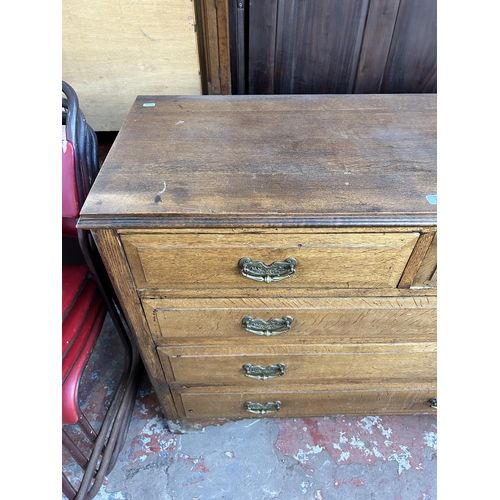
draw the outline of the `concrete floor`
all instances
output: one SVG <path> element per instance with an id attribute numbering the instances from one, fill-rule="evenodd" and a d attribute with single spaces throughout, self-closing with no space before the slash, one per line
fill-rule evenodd
<path id="1" fill-rule="evenodd" d="M 322 418 L 288 419 L 250 419 L 207 427 L 202 431 L 176 435 L 169 432 L 155 392 L 146 376 L 141 384 L 126 441 L 118 461 L 95 498 L 99 500 L 265 500 L 269 499 L 296 500 L 436 500 L 437 441 L 436 415 L 402 416 L 370 416 L 346 417 L 341 415 Z M 82 404 L 97 427 L 101 409 L 112 390 L 112 375 L 119 367 L 119 347 L 111 321 L 106 321 L 100 340 L 85 374 L 81 395 Z M 63 451 L 63 467 L 73 479 L 78 477 L 78 468 Z"/>

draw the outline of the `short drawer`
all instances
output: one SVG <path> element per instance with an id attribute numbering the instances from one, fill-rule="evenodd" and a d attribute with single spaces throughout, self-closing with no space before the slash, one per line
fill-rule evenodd
<path id="1" fill-rule="evenodd" d="M 392 288 L 396 287 L 420 233 L 362 233 L 311 233 L 221 234 L 179 233 L 123 234 L 121 240 L 138 288 L 257 288 L 266 286 L 293 288 Z"/>
<path id="2" fill-rule="evenodd" d="M 412 287 L 417 288 L 428 287 L 433 288 L 437 288 L 437 233 L 436 233 L 423 259 L 412 284 Z"/>
<path id="3" fill-rule="evenodd" d="M 171 386 L 190 385 L 254 385 L 327 383 L 337 380 L 367 380 L 375 378 L 420 380 L 436 378 L 436 343 L 409 343 L 407 344 L 354 344 L 295 346 L 273 346 L 256 348 L 255 346 L 219 347 L 172 347 L 158 348 L 158 353 L 168 382 Z"/>
<path id="4" fill-rule="evenodd" d="M 386 341 L 403 342 L 436 341 L 436 324 L 437 298 L 430 297 L 299 298 L 231 298 L 202 299 L 180 298 L 143 300 L 143 306 L 151 332 L 157 344 L 193 344 L 254 343 L 258 345 L 267 345 L 274 342 L 285 343 L 310 342 L 314 339 L 333 342 L 355 341 L 360 342 Z"/>
<path id="5" fill-rule="evenodd" d="M 436 387 L 432 384 L 421 385 L 411 384 L 390 384 L 384 385 L 367 384 L 356 387 L 316 387 L 310 390 L 305 390 L 298 386 L 264 393 L 243 388 L 190 388 L 173 390 L 173 394 L 180 417 L 198 419 L 217 417 L 232 418 L 277 417 L 316 417 L 334 415 L 367 415 L 435 413 L 435 409 L 431 407 L 431 400 L 436 398 Z"/>

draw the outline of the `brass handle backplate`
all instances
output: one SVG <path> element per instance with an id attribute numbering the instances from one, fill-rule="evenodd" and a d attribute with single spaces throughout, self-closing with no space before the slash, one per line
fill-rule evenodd
<path id="1" fill-rule="evenodd" d="M 264 367 L 258 365 L 246 364 L 242 366 L 245 372 L 245 376 L 256 379 L 265 380 L 276 378 L 284 375 L 286 364 L 280 363 L 276 365 L 271 365 Z"/>
<path id="2" fill-rule="evenodd" d="M 437 409 L 437 398 L 433 398 L 428 401 L 430 405 L 431 408 Z"/>
<path id="3" fill-rule="evenodd" d="M 273 401 L 275 402 L 270 402 L 262 404 L 263 403 L 246 402 L 245 407 L 248 412 L 259 414 L 264 414 L 273 413 L 279 411 L 281 407 L 281 401 Z"/>
<path id="4" fill-rule="evenodd" d="M 245 257 L 240 259 L 238 264 L 241 270 L 242 275 L 246 277 L 257 281 L 269 283 L 283 280 L 294 276 L 297 264 L 297 260 L 293 258 L 287 258 L 284 262 L 277 261 L 268 266 L 260 261 L 252 261 L 249 257 Z"/>
<path id="5" fill-rule="evenodd" d="M 246 331 L 257 335 L 269 337 L 270 336 L 276 336 L 289 331 L 290 329 L 293 318 L 289 316 L 284 316 L 281 318 L 276 318 L 266 321 L 262 319 L 256 318 L 255 319 L 250 316 L 245 316 L 242 321 L 243 324 Z"/>

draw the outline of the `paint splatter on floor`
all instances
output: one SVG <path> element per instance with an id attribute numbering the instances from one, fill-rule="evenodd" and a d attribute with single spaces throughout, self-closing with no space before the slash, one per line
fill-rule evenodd
<path id="1" fill-rule="evenodd" d="M 315 472 L 310 464 L 311 458 L 325 450 L 333 461 L 339 464 L 359 463 L 358 464 L 374 465 L 379 461 L 395 461 L 398 465 L 398 473 L 413 468 L 420 471 L 424 466 L 424 452 L 430 448 L 436 452 L 437 447 L 436 434 L 436 420 L 434 415 L 420 415 L 418 416 L 383 416 L 317 418 L 278 420 L 281 432 L 278 440 L 275 446 L 286 456 L 294 457 L 308 472 Z"/>

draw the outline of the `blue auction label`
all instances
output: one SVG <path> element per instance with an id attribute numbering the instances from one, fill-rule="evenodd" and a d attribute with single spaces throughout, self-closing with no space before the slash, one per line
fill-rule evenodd
<path id="1" fill-rule="evenodd" d="M 143 107 L 154 107 L 155 105 L 155 103 L 147 102 L 149 103 L 145 103 L 144 102 Z"/>
<path id="2" fill-rule="evenodd" d="M 429 203 L 435 205 L 437 204 L 437 195 L 427 195 L 426 198 Z"/>

